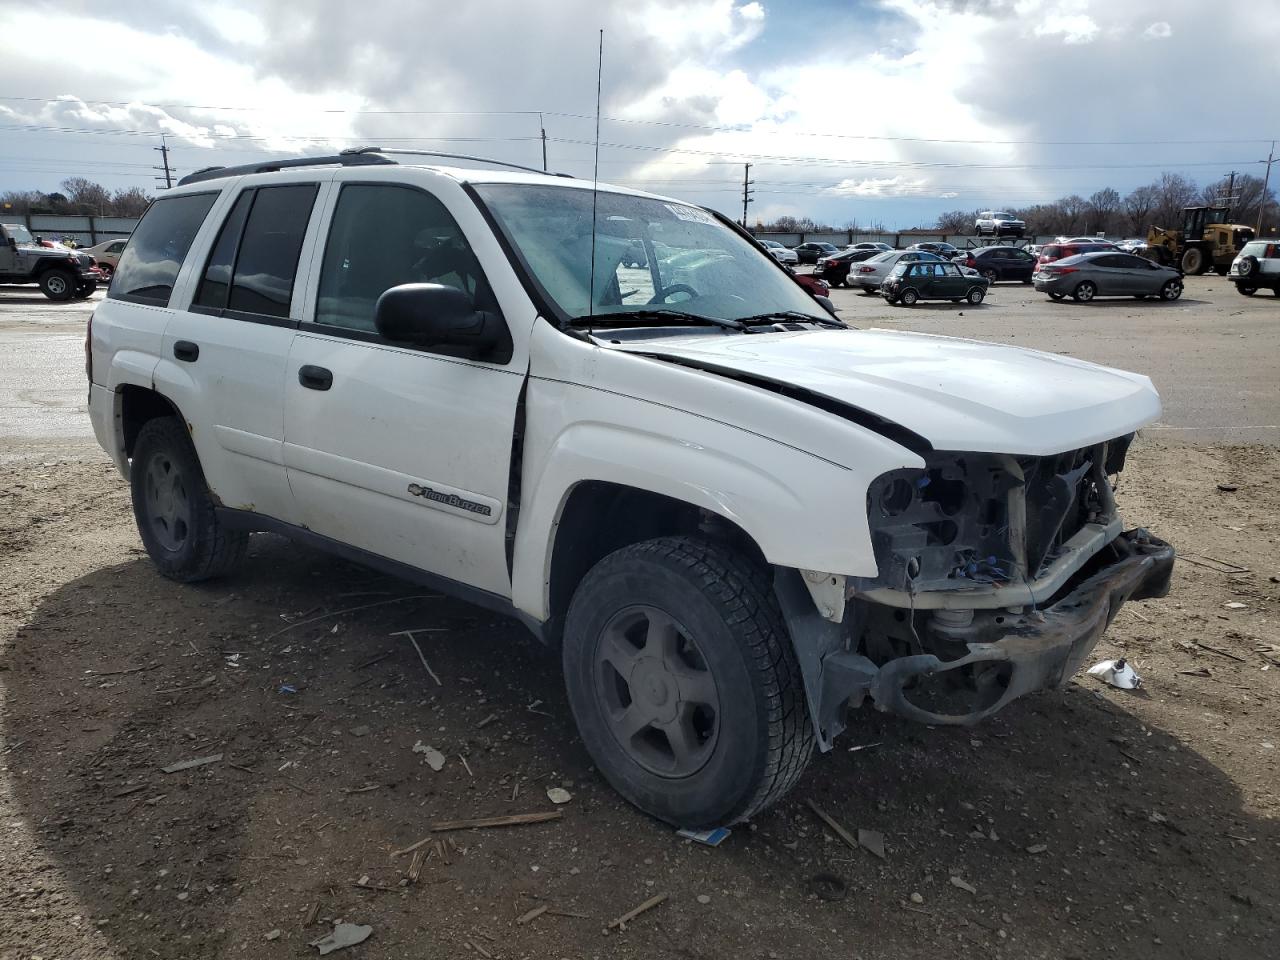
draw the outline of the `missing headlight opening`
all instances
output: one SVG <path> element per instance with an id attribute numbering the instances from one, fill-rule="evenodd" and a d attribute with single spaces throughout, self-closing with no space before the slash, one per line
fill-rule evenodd
<path id="1" fill-rule="evenodd" d="M 1023 694 L 1066 682 L 1126 599 L 1164 596 L 1173 565 L 1173 549 L 1141 529 L 1122 533 L 1111 478 L 1122 470 L 1132 434 L 1049 457 L 929 451 L 923 467 L 886 472 L 869 487 L 866 507 L 878 572 L 876 577 L 848 578 L 849 610 L 842 623 L 848 645 L 831 678 L 818 712 L 825 740 L 843 725 L 832 712 L 845 696 L 855 705 L 868 696 L 877 707 L 930 723 L 974 724 Z"/>

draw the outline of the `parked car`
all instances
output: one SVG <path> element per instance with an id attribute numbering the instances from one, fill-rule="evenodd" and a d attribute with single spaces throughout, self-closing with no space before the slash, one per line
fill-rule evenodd
<path id="1" fill-rule="evenodd" d="M 1034 288 L 1059 301 L 1070 295 L 1076 302 L 1088 302 L 1099 296 L 1131 296 L 1142 300 L 1156 295 L 1166 301 L 1176 301 L 1183 293 L 1182 271 L 1138 256 L 1111 250 L 1066 257 L 1039 268 L 1034 279 Z"/>
<path id="2" fill-rule="evenodd" d="M 819 276 L 832 286 L 840 286 L 845 283 L 852 266 L 867 260 L 883 252 L 875 248 L 848 249 L 832 256 L 820 258 L 815 266 L 814 275 Z"/>
<path id="3" fill-rule="evenodd" d="M 770 240 L 761 240 L 760 242 L 771 255 L 781 263 L 785 265 L 792 266 L 797 265 L 799 261 L 798 256 L 795 251 L 776 241 Z"/>
<path id="4" fill-rule="evenodd" d="M 908 246 L 906 250 L 923 251 L 934 254 L 944 259 L 954 259 L 962 253 L 960 249 L 949 243 L 943 242 L 920 242 Z"/>
<path id="5" fill-rule="evenodd" d="M 1040 249 L 1037 258 L 1037 265 L 1041 266 L 1064 258 L 1087 253 L 1116 251 L 1114 245 L 1108 243 L 1086 242 L 1044 244 Z"/>
<path id="6" fill-rule="evenodd" d="M 919 300 L 950 300 L 954 303 L 967 302 L 976 306 L 984 300 L 989 282 L 979 275 L 966 275 L 955 263 L 899 262 L 881 285 L 881 294 L 888 303 L 910 307 Z"/>
<path id="7" fill-rule="evenodd" d="M 870 250 L 882 252 L 889 251 L 894 249 L 890 244 L 883 242 L 876 242 L 864 241 L 846 245 L 846 250 Z"/>
<path id="8" fill-rule="evenodd" d="M 87 331 L 88 408 L 96 436 L 127 482 L 142 543 L 160 575 L 185 584 L 229 574 L 245 556 L 252 531 L 270 531 L 517 618 L 554 651 L 585 752 L 602 776 L 642 811 L 685 828 L 736 824 L 765 811 L 798 783 L 814 749 L 830 750 L 852 706 L 865 703 L 931 725 L 980 722 L 1022 695 L 1068 682 L 1125 601 L 1165 595 L 1174 565 L 1173 548 L 1142 530 L 1124 531 L 1110 487 L 1136 430 L 1160 416 L 1160 400 L 1148 377 L 1006 345 L 846 327 L 823 310 L 726 217 L 673 199 L 534 173 L 366 151 L 195 172 L 153 201 L 139 223 Z M 619 265 L 636 233 L 690 255 L 650 256 L 651 288 Z M 452 241 L 421 251 L 413 239 L 424 227 Z M 945 703 L 918 696 L 934 682 L 947 682 Z M 679 258 L 681 281 L 663 271 Z"/>
<path id="9" fill-rule="evenodd" d="M 881 253 L 872 257 L 851 269 L 846 280 L 847 286 L 857 286 L 866 292 L 875 292 L 889 272 L 900 262 L 914 262 L 919 261 L 942 262 L 943 258 L 925 251 L 900 250 Z"/>
<path id="10" fill-rule="evenodd" d="M 821 256 L 828 256 L 838 253 L 839 249 L 832 244 L 824 242 L 805 242 L 794 248 L 800 263 L 814 264 Z"/>
<path id="11" fill-rule="evenodd" d="M 1006 212 L 994 211 L 985 211 L 978 214 L 975 223 L 975 232 L 979 237 L 987 235 L 996 236 L 1010 235 L 1016 237 L 1022 237 L 1025 231 L 1025 222 Z"/>
<path id="12" fill-rule="evenodd" d="M 1085 244 L 1099 244 L 1114 248 L 1118 246 L 1116 243 L 1103 237 L 1077 237 L 1061 239 L 1057 242 L 1070 245 Z"/>
<path id="13" fill-rule="evenodd" d="M 1017 247 L 1001 245 L 975 249 L 972 253 L 975 269 L 991 283 L 1003 280 L 1015 280 L 1030 284 L 1037 265 L 1037 258 Z"/>
<path id="14" fill-rule="evenodd" d="M 1270 289 L 1275 295 L 1280 296 L 1280 243 L 1275 240 L 1254 240 L 1245 244 L 1230 266 L 1227 277 L 1235 284 L 1238 292 L 1250 297 L 1260 289 Z"/>
<path id="15" fill-rule="evenodd" d="M 1140 254 L 1148 248 L 1148 244 L 1146 238 L 1130 238 L 1121 240 L 1115 242 L 1115 246 L 1119 249 L 1127 253 Z"/>
<path id="16" fill-rule="evenodd" d="M 104 277 L 110 277 L 118 263 L 120 255 L 123 251 L 127 243 L 127 238 L 116 238 L 79 250 L 80 253 L 91 256 Z"/>
<path id="17" fill-rule="evenodd" d="M 51 247 L 42 245 L 22 223 L 2 223 L 0 227 L 0 284 L 38 284 L 41 291 L 48 299 L 55 301 L 87 298 L 93 293 L 102 277 L 91 256 L 61 246 Z"/>

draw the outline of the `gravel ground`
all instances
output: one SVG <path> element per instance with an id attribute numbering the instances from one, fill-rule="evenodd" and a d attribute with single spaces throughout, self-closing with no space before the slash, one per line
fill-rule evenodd
<path id="1" fill-rule="evenodd" d="M 975 730 L 929 729 L 861 710 L 833 753 L 818 757 L 792 796 L 714 849 L 688 843 L 620 801 L 591 767 L 568 716 L 556 661 L 517 624 L 263 534 L 255 537 L 247 564 L 229 580 L 187 588 L 159 578 L 140 549 L 122 480 L 84 440 L 53 443 L 0 429 L 0 921 L 0 958 L 314 957 L 307 944 L 341 920 L 373 927 L 371 938 L 343 957 L 654 958 L 1224 957 L 1274 957 L 1280 908 L 1280 625 L 1280 451 L 1269 445 L 1186 444 L 1183 431 L 1148 430 L 1134 446 L 1118 495 L 1126 520 L 1170 540 L 1182 551 L 1170 597 L 1126 606 L 1096 657 L 1126 655 L 1146 680 L 1139 692 L 1121 692 L 1082 675 L 1063 690 L 1031 696 Z M 999 328 L 993 303 L 989 329 L 931 309 L 904 314 L 840 291 L 873 321 L 1046 345 L 1056 337 L 1080 355 L 1111 349 L 1070 328 L 1093 314 L 1049 327 Z M 411 882 L 412 855 L 395 856 L 441 820 L 558 810 L 562 818 L 535 825 L 445 833 Z M 1209 361 L 1190 349 L 1160 386 L 1208 378 L 1220 348 L 1240 354 L 1242 386 L 1269 360 L 1224 338 Z M 810 801 L 848 829 L 882 833 L 886 859 L 846 847 L 809 807 Z M 668 899 L 616 932 L 607 923 L 660 893 Z M 399 631 L 414 628 L 438 685 Z M 1260 345 L 1274 335 L 1262 313 L 1246 322 Z M 1141 356 L 1165 356 L 1155 337 L 1132 337 Z M 166 775 L 165 765 L 221 755 L 220 760 Z M 438 748 L 446 764 L 434 772 L 416 745 Z M 546 795 L 554 785 L 573 795 L 559 808 Z M 73 372 L 58 367 L 48 377 L 71 385 Z M 1198 322 L 1246 323 L 1217 313 Z"/>

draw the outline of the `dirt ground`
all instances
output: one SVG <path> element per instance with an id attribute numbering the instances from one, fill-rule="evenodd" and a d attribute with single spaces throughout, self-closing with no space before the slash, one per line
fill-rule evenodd
<path id="1" fill-rule="evenodd" d="M 1130 657 L 1146 684 L 1126 693 L 1080 675 L 1062 691 L 1031 696 L 976 730 L 929 729 L 863 710 L 832 753 L 817 757 L 793 796 L 713 849 L 688 842 L 624 804 L 593 770 L 573 730 L 556 662 L 520 625 L 265 535 L 255 536 L 249 561 L 232 580 L 186 588 L 159 578 L 139 546 L 123 481 L 103 461 L 26 461 L 0 470 L 0 958 L 303 957 L 337 919 L 373 926 L 371 938 L 340 957 L 675 958 L 1280 957 L 1280 548 L 1280 450 L 1271 447 L 1191 446 L 1145 437 L 1136 444 L 1118 494 L 1127 519 L 1173 542 L 1182 552 L 1170 598 L 1126 606 L 1097 653 Z M 394 853 L 426 837 L 437 820 L 553 810 L 563 818 L 541 824 L 440 834 L 415 883 L 407 880 L 413 857 Z M 886 859 L 844 846 L 806 804 L 810 800 L 846 827 L 883 833 Z M 609 921 L 661 893 L 669 899 L 608 934 Z M 447 760 L 435 773 L 414 745 L 433 745 Z M 166 775 L 163 766 L 221 754 L 214 762 Z M 413 628 L 437 684 L 400 631 Z M 573 795 L 561 808 L 546 797 L 554 785 Z"/>

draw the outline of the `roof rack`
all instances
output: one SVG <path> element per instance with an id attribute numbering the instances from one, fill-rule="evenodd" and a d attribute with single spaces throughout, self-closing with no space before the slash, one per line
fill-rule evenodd
<path id="1" fill-rule="evenodd" d="M 416 150 L 387 150 L 377 147 L 364 147 L 345 150 L 336 155 L 305 157 L 232 166 L 212 166 L 198 170 L 178 180 L 178 186 L 211 180 L 257 173 L 274 172 L 289 168 L 332 165 L 352 166 L 397 164 L 389 155 L 421 156 L 490 164 L 523 171 L 542 174 L 547 172 L 530 167 L 495 159 L 466 155 Z M 548 175 L 572 178 L 567 174 L 557 173 Z"/>

